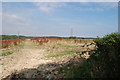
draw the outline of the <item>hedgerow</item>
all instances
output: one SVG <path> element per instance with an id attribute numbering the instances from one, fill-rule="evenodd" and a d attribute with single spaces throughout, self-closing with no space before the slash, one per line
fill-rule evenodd
<path id="1" fill-rule="evenodd" d="M 89 59 L 88 59 L 84 62 L 81 64 L 80 64 L 78 68 L 73 70 L 72 72 L 74 72 L 71 74 L 74 74 L 73 78 L 118 78 L 120 75 L 120 51 L 119 53 L 120 47 L 120 34 L 116 33 L 112 33 L 112 34 L 107 35 L 102 38 L 98 38 L 94 41 L 96 44 L 97 48 L 95 52 L 93 53 L 92 54 Z"/>

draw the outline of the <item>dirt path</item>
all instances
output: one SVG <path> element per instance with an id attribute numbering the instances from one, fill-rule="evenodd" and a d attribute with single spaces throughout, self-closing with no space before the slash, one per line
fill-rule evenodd
<path id="1" fill-rule="evenodd" d="M 1 61 L 0 59 L 0 62 L 2 66 L 2 78 L 3 78 L 16 71 L 17 71 L 27 68 L 27 69 L 32 68 L 38 67 L 36 66 L 40 64 L 45 64 L 49 62 L 52 62 L 52 60 L 48 60 L 44 59 L 44 57 L 46 54 L 47 53 L 43 50 L 39 49 L 36 48 L 30 40 L 26 40 L 24 43 L 24 48 L 20 49 L 19 52 L 16 52 L 10 55 L 0 57 Z"/>
<path id="2" fill-rule="evenodd" d="M 65 71 L 67 67 L 68 71 L 70 69 L 74 69 L 72 68 L 79 64 L 84 60 L 86 56 L 89 56 L 89 54 L 85 55 L 84 54 L 82 58 L 79 54 L 82 53 L 78 51 L 72 54 L 68 55 L 61 56 L 52 58 L 46 58 L 45 56 L 51 55 L 68 50 L 78 50 L 76 49 L 84 50 L 84 48 L 86 49 L 86 47 L 83 47 L 85 48 L 80 47 L 84 44 L 78 44 L 71 42 L 62 41 L 46 43 L 46 44 L 39 46 L 35 46 L 37 45 L 29 40 L 26 40 L 24 43 L 24 47 L 20 49 L 12 54 L 5 56 L 0 56 L 0 64 L 1 64 L 0 68 L 2 71 L 2 75 L 0 76 L 2 79 L 3 80 L 14 80 L 14 78 L 43 78 L 52 80 L 54 77 L 54 79 L 63 78 L 65 75 Z"/>

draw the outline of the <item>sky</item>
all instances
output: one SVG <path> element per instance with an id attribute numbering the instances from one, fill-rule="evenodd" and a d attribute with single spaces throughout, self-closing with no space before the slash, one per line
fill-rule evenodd
<path id="1" fill-rule="evenodd" d="M 72 36 L 83 37 L 97 37 L 97 36 L 101 37 L 107 34 L 114 32 L 118 32 L 118 6 L 117 2 L 3 2 L 2 5 L 2 34 L 7 35 L 16 35 L 18 34 L 28 36 L 60 36 L 67 37 L 71 36 L 71 28 L 72 30 Z"/>

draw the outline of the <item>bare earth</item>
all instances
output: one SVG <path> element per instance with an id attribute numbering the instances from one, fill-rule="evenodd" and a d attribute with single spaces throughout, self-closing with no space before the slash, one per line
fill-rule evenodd
<path id="1" fill-rule="evenodd" d="M 21 77 L 24 78 L 35 78 L 48 77 L 49 79 L 55 76 L 55 74 L 57 74 L 60 72 L 53 70 L 56 69 L 56 67 L 61 67 L 61 63 L 62 65 L 66 65 L 63 63 L 67 63 L 67 61 L 68 61 L 74 57 L 74 60 L 76 56 L 74 55 L 73 54 L 60 57 L 56 58 L 50 58 L 48 59 L 44 57 L 49 54 L 48 53 L 44 48 L 45 47 L 41 48 L 37 48 L 37 46 L 36 46 L 29 40 L 28 40 L 24 42 L 24 47 L 22 48 L 10 55 L 5 56 L 1 56 L 0 59 L 0 63 L 2 66 L 2 73 L 1 78 L 4 79 L 2 78 L 7 78 L 7 76 L 11 77 L 10 75 L 13 73 L 18 74 L 18 72 L 21 79 Z M 41 75 L 45 74 L 44 75 L 46 76 L 39 76 Z M 50 72 L 53 71 L 54 73 L 54 74 Z M 21 75 L 22 73 L 22 77 Z"/>
<path id="2" fill-rule="evenodd" d="M 52 62 L 52 60 L 46 60 L 43 58 L 46 54 L 44 50 L 37 49 L 33 46 L 30 44 L 33 44 L 29 41 L 26 41 L 25 44 L 24 48 L 19 51 L 19 52 L 11 54 L 11 55 L 0 57 L 1 60 L 0 63 L 2 63 L 3 67 L 2 68 L 3 72 L 2 70 L 3 74 L 2 72 L 2 77 L 5 77 L 11 73 L 17 70 L 17 71 L 21 70 L 25 68 L 33 68 L 40 64 L 46 64 L 48 62 Z"/>

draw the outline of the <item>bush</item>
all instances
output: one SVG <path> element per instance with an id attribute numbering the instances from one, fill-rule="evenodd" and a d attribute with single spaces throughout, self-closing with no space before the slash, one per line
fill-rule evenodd
<path id="1" fill-rule="evenodd" d="M 69 37 L 69 39 L 76 39 L 78 38 L 74 36 L 70 36 L 72 37 Z"/>
<path id="2" fill-rule="evenodd" d="M 96 51 L 93 53 L 92 54 L 89 59 L 88 59 L 84 62 L 82 63 L 84 64 L 80 64 L 80 66 L 75 70 L 73 72 L 74 76 L 72 77 L 75 78 L 79 76 L 79 78 L 81 78 L 85 77 L 86 74 L 86 78 L 118 78 L 120 75 L 120 55 L 119 51 L 120 47 L 120 34 L 116 33 L 111 33 L 113 34 L 106 35 L 106 36 L 102 38 L 98 38 L 93 42 L 95 42 L 97 47 L 98 47 Z"/>
<path id="3" fill-rule="evenodd" d="M 98 47 L 96 51 L 93 55 L 92 54 L 90 60 L 89 58 L 91 64 L 92 70 L 94 74 L 94 77 L 106 77 L 106 78 L 110 77 L 114 78 L 112 77 L 119 77 L 120 73 L 119 74 L 120 68 L 119 69 L 120 65 L 119 63 L 120 61 L 120 56 L 119 52 L 120 46 L 120 34 L 116 33 L 111 33 L 113 34 L 107 35 L 103 38 L 97 38 L 95 41 L 97 47 Z"/>

